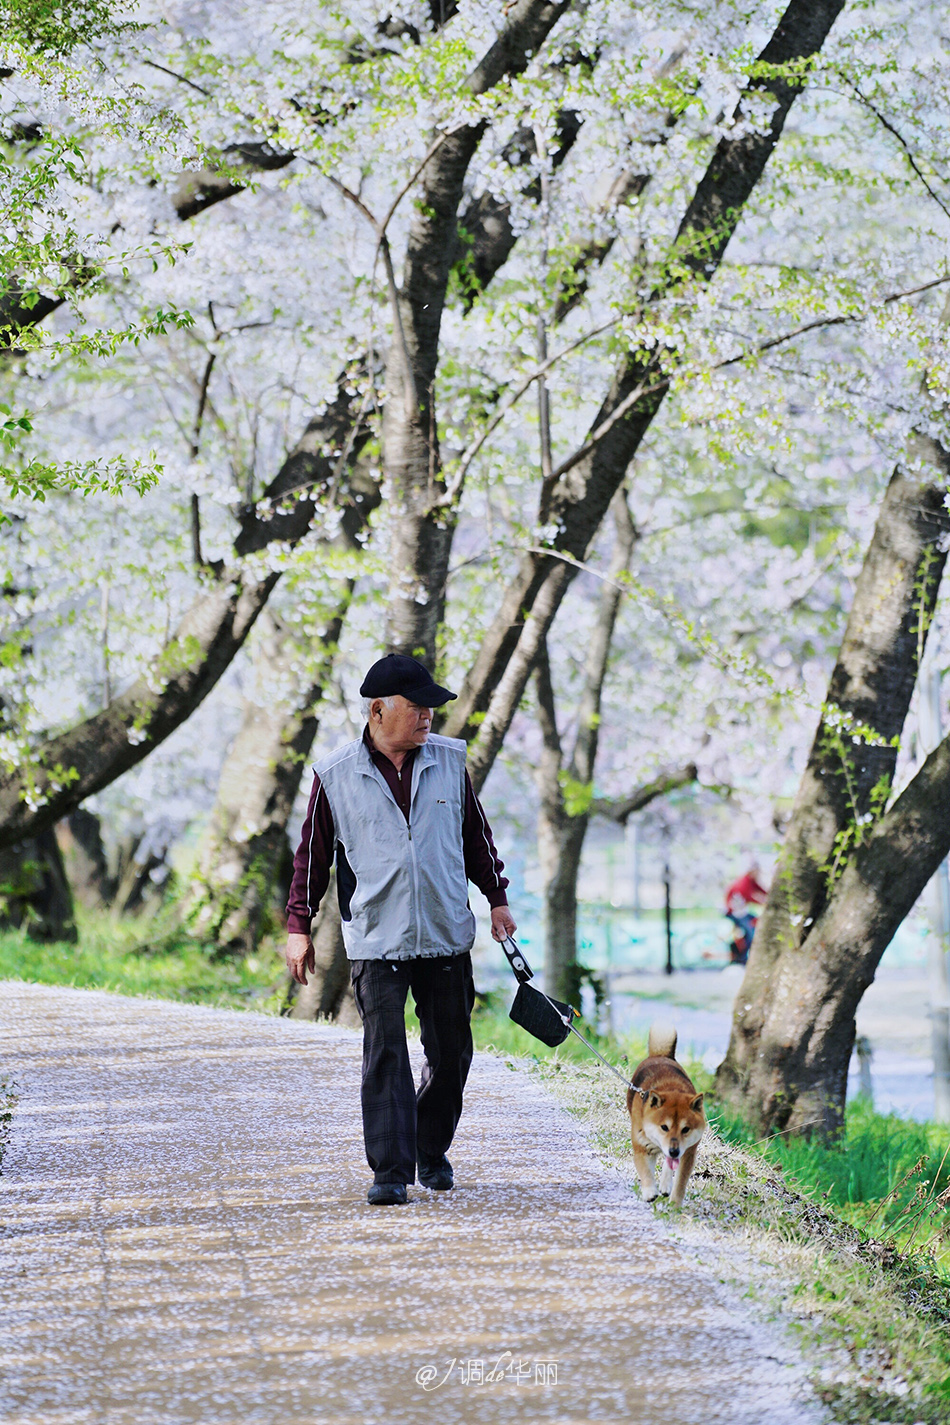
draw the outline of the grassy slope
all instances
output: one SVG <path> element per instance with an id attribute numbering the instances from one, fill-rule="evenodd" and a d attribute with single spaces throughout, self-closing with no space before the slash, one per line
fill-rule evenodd
<path id="1" fill-rule="evenodd" d="M 759 1265 L 752 1274 L 762 1305 L 801 1332 L 815 1367 L 816 1388 L 841 1422 L 921 1422 L 938 1425 L 950 1420 L 950 1262 L 945 1239 L 950 1160 L 946 1130 L 878 1115 L 860 1103 L 850 1110 L 844 1144 L 833 1147 L 776 1140 L 755 1144 L 744 1125 L 710 1111 L 718 1132 L 709 1134 L 682 1215 L 660 1206 L 687 1242 L 699 1236 L 708 1252 L 720 1252 L 724 1277 L 735 1272 L 737 1238 Z M 0 976 L 279 1013 L 287 992 L 282 958 L 273 944 L 240 965 L 222 961 L 154 921 L 112 922 L 106 915 L 83 919 L 79 945 L 38 945 L 18 932 L 0 933 Z M 518 1059 L 540 1075 L 583 1123 L 601 1153 L 626 1171 L 635 1189 L 622 1089 L 573 1036 L 556 1051 L 541 1045 L 507 1019 L 507 1006 L 487 996 L 478 1007 L 472 1025 L 478 1047 Z M 624 1072 L 646 1052 L 643 1041 L 612 1042 L 593 1040 Z M 0 1141 L 12 1110 L 12 1085 L 0 1083 Z M 698 1066 L 690 1066 L 698 1083 L 705 1077 Z M 748 1258 L 741 1281 L 748 1288 Z"/>
<path id="2" fill-rule="evenodd" d="M 926 1253 L 931 1270 L 950 1280 L 950 1253 L 947 1205 L 950 1200 L 950 1129 L 947 1125 L 925 1124 L 875 1112 L 869 1104 L 859 1099 L 849 1103 L 843 1140 L 832 1145 L 806 1140 L 786 1140 L 777 1135 L 758 1144 L 746 1124 L 713 1108 L 712 1117 L 721 1136 L 733 1145 L 753 1147 L 800 1189 L 866 1234 L 870 1230 L 906 1255 L 916 1250 Z"/>

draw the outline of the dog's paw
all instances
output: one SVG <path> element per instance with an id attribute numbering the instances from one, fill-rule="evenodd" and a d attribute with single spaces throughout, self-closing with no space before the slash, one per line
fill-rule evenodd
<path id="1" fill-rule="evenodd" d="M 665 1189 L 661 1187 L 660 1190 L 659 1195 L 665 1198 L 670 1198 L 670 1189 L 668 1188 Z"/>
<path id="2" fill-rule="evenodd" d="M 647 1203 L 651 1203 L 655 1201 L 659 1195 L 657 1190 L 655 1189 L 648 1191 L 643 1191 L 643 1201 Z"/>

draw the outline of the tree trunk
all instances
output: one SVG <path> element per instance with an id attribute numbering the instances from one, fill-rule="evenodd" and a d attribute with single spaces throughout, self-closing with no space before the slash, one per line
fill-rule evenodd
<path id="1" fill-rule="evenodd" d="M 315 972 L 308 976 L 308 985 L 302 986 L 290 981 L 289 1018 L 309 1020 L 329 1019 L 354 1028 L 360 1023 L 350 982 L 350 965 L 343 942 L 342 925 L 337 898 L 334 871 L 331 875 L 327 891 L 315 921 L 312 936 L 315 955 Z"/>
<path id="2" fill-rule="evenodd" d="M 391 651 L 422 657 L 433 667 L 436 656 L 436 635 L 443 616 L 448 563 L 455 523 L 455 513 L 439 503 L 445 491 L 438 444 L 434 389 L 445 297 L 457 240 L 458 212 L 470 163 L 488 123 L 483 120 L 442 134 L 438 148 L 422 173 L 420 194 L 410 228 L 401 291 L 390 278 L 390 298 L 394 328 L 386 374 L 388 392 L 383 419 L 384 466 L 391 483 L 391 535 L 387 641 Z M 472 96 L 485 94 L 503 79 L 520 74 L 568 7 L 568 0 L 515 0 L 506 8 L 503 28 L 495 42 L 467 79 L 465 87 Z"/>
<path id="3" fill-rule="evenodd" d="M 36 836 L 0 850 L 0 928 L 25 929 L 30 938 L 45 942 L 60 941 L 75 942 L 77 937 L 72 896 L 59 846 L 52 828 L 47 828 Z"/>
<path id="4" fill-rule="evenodd" d="M 886 814 L 854 852 L 805 941 L 784 953 L 774 970 L 770 994 L 763 1008 L 754 1057 L 747 1059 L 741 1084 L 723 1066 L 719 1076 L 729 1101 L 737 1103 L 758 1132 L 835 1136 L 843 1123 L 848 1067 L 854 1041 L 856 1008 L 895 932 L 950 849 L 950 740 L 943 741 Z"/>
<path id="5" fill-rule="evenodd" d="M 302 684 L 295 670 L 299 660 L 298 637 L 268 611 L 257 646 L 256 671 L 260 696 L 245 700 L 243 721 L 221 771 L 217 798 L 199 856 L 198 874 L 186 898 L 186 911 L 195 934 L 213 940 L 224 954 L 244 955 L 255 949 L 266 926 L 275 880 L 286 844 L 287 828 L 306 759 L 318 730 L 318 716 L 356 581 L 341 581 L 330 594 L 324 626 L 307 634 L 318 660 L 316 672 Z M 380 492 L 368 469 L 358 462 L 348 473 L 343 514 L 333 545 L 342 551 L 358 553 L 372 512 L 379 506 Z"/>
<path id="6" fill-rule="evenodd" d="M 150 911 L 158 908 L 164 895 L 162 887 L 168 876 L 167 854 L 168 846 L 164 843 L 157 845 L 147 832 L 142 837 L 123 848 L 118 884 L 112 903 L 112 912 L 118 917 Z"/>
<path id="7" fill-rule="evenodd" d="M 669 379 L 658 357 L 631 357 L 620 366 L 583 447 L 560 466 L 543 494 L 538 523 L 556 527 L 551 554 L 524 553 L 459 698 L 446 719 L 445 732 L 472 741 L 470 765 L 477 788 L 484 782 L 522 697 L 542 643 L 580 560 L 585 560 L 592 541 L 625 474 L 668 389 Z M 758 59 L 763 66 L 792 66 L 795 72 L 785 79 L 768 70 L 750 83 L 748 93 L 761 101 L 764 90 L 773 105 L 769 126 L 743 127 L 740 137 L 723 137 L 694 193 L 679 228 L 670 261 L 653 290 L 651 304 L 682 290 L 687 279 L 702 287 L 711 280 L 782 131 L 789 110 L 803 83 L 801 63 L 818 53 L 843 5 L 843 0 L 792 0 Z"/>
<path id="8" fill-rule="evenodd" d="M 835 889 L 835 877 L 885 806 L 900 739 L 946 559 L 944 544 L 950 520 L 944 503 L 950 483 L 950 456 L 931 438 L 915 431 L 908 439 L 906 458 L 889 483 L 859 580 L 823 715 L 798 792 L 769 898 L 759 922 L 742 987 L 737 998 L 729 1050 L 717 1076 L 720 1095 L 757 1123 L 774 1112 L 763 1099 L 759 1064 L 774 1003 L 785 1003 L 788 975 L 796 976 L 804 945 L 814 943 L 814 929 Z M 825 1085 L 829 1101 L 843 1100 L 844 1079 Z M 807 1037 L 818 1029 L 798 1012 L 795 1032 Z"/>
<path id="9" fill-rule="evenodd" d="M 545 990 L 550 995 L 581 1008 L 581 969 L 577 957 L 577 886 L 589 818 L 585 815 L 566 817 L 558 824 L 552 823 L 543 809 L 539 812 L 538 829 L 539 857 L 543 882 L 543 927 L 545 950 L 544 970 Z"/>
<path id="10" fill-rule="evenodd" d="M 556 707 L 546 646 L 538 659 L 536 682 L 539 727 L 542 735 L 542 748 L 536 771 L 540 797 L 537 828 L 539 857 L 543 886 L 543 928 L 545 951 L 544 972 L 546 992 L 552 996 L 580 1007 L 580 987 L 576 954 L 577 880 L 588 819 L 587 815 L 571 816 L 567 810 L 562 783 L 563 751 L 557 726 Z"/>
<path id="11" fill-rule="evenodd" d="M 324 652 L 315 678 L 302 688 L 293 686 L 295 666 L 299 658 L 297 636 L 268 612 L 257 650 L 257 680 L 266 702 L 246 698 L 241 727 L 224 763 L 208 831 L 202 843 L 197 874 L 186 899 L 186 913 L 192 934 L 215 943 L 221 953 L 243 956 L 254 951 L 268 925 L 272 888 L 287 836 L 287 826 L 300 783 L 302 770 L 318 729 L 318 714 L 353 584 L 342 592 L 339 608 L 316 640 Z"/>
<path id="12" fill-rule="evenodd" d="M 950 980 L 948 976 L 948 953 L 950 949 L 950 882 L 947 863 L 943 861 L 929 884 L 925 895 L 931 932 L 928 945 L 929 1010 L 934 1087 L 934 1121 L 944 1123 L 950 1122 Z M 941 678 L 939 668 L 939 642 L 936 650 L 931 641 L 927 656 L 918 674 L 917 733 L 918 760 L 922 760 L 938 746 L 943 736 L 941 704 Z"/>
<path id="13" fill-rule="evenodd" d="M 424 198 L 410 238 L 397 332 L 387 374 L 392 395 L 386 409 L 385 446 L 387 468 L 393 475 L 395 500 L 387 642 L 394 650 L 434 660 L 437 630 L 444 614 L 444 588 L 455 525 L 455 511 L 439 501 L 445 494 L 438 448 L 434 392 L 440 321 L 449 269 L 459 269 L 469 309 L 507 260 L 518 239 L 510 221 L 511 203 L 485 192 L 472 202 L 459 220 L 456 215 L 465 173 L 484 128 L 480 125 L 465 131 L 429 165 L 424 181 Z M 509 73 L 519 73 L 533 47 L 535 52 L 566 7 L 559 4 L 510 6 L 507 45 Z M 559 113 L 551 163 L 557 169 L 571 151 L 582 125 L 573 110 Z M 645 189 L 651 175 L 622 173 L 612 188 L 606 207 L 617 207 Z M 575 276 L 605 260 L 613 238 L 579 241 Z M 525 128 L 509 145 L 504 154 L 514 165 L 537 155 L 534 132 Z M 478 93 L 499 79 L 502 70 L 485 62 L 469 82 Z M 561 320 L 581 298 L 585 278 L 557 303 L 556 320 Z M 523 196 L 538 202 L 543 184 L 534 173 L 523 188 Z M 665 115 L 663 143 L 673 129 L 675 115 Z M 661 72 L 674 68 L 681 56 L 677 54 Z M 577 60 L 592 66 L 597 60 Z"/>
<path id="14" fill-rule="evenodd" d="M 536 771 L 539 789 L 538 840 L 543 886 L 543 914 L 545 945 L 545 987 L 549 994 L 579 1007 L 583 968 L 577 961 L 577 886 L 585 840 L 592 813 L 606 815 L 619 822 L 657 797 L 696 778 L 696 765 L 664 775 L 618 801 L 592 798 L 603 694 L 622 591 L 621 579 L 639 536 L 629 513 L 625 491 L 619 491 L 613 503 L 616 538 L 607 578 L 602 586 L 595 623 L 588 642 L 584 684 L 578 708 L 578 725 L 573 751 L 566 769 L 557 718 L 546 643 L 539 654 L 535 676 L 542 747 Z M 565 777 L 580 808 L 570 807 L 565 793 Z"/>
<path id="15" fill-rule="evenodd" d="M 78 808 L 56 825 L 55 831 L 69 884 L 76 899 L 89 910 L 100 910 L 110 905 L 116 891 L 116 883 L 110 875 L 98 817 L 84 808 Z"/>

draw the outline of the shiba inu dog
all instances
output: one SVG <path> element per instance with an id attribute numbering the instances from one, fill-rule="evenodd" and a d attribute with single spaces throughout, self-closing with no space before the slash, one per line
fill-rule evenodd
<path id="1" fill-rule="evenodd" d="M 706 1128 L 702 1093 L 698 1094 L 686 1073 L 675 1060 L 677 1036 L 674 1028 L 653 1024 L 649 1032 L 648 1055 L 635 1070 L 627 1094 L 627 1107 L 631 1120 L 631 1138 L 635 1165 L 645 1202 L 653 1201 L 659 1194 L 670 1196 L 676 1206 L 682 1205 L 686 1187 L 694 1165 L 698 1145 Z M 658 1186 L 656 1178 L 654 1159 L 659 1155 L 664 1159 Z"/>

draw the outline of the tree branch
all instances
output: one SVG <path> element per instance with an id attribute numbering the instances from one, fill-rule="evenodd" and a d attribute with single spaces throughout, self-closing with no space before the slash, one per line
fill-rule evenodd
<path id="1" fill-rule="evenodd" d="M 614 318 L 586 332 L 537 365 L 509 394 L 508 398 L 496 412 L 483 430 L 462 454 L 443 495 L 434 504 L 434 508 L 451 505 L 459 496 L 472 463 L 490 437 L 530 387 L 567 356 L 592 339 L 617 325 L 623 318 Z"/>
<path id="2" fill-rule="evenodd" d="M 246 190 L 252 174 L 279 171 L 295 161 L 296 154 L 275 149 L 267 142 L 250 140 L 228 145 L 223 151 L 223 157 L 231 174 L 207 167 L 182 171 L 172 192 L 172 204 L 178 220 L 187 221 L 220 202 Z M 246 182 L 232 175 L 235 171 L 246 170 L 249 176 Z"/>
<path id="3" fill-rule="evenodd" d="M 681 768 L 662 774 L 651 782 L 641 786 L 623 798 L 594 798 L 589 806 L 591 815 L 602 816 L 624 826 L 631 815 L 649 805 L 653 800 L 681 787 L 695 782 L 699 776 L 695 763 L 688 763 Z"/>
<path id="4" fill-rule="evenodd" d="M 535 677 L 538 706 L 538 719 L 545 751 L 557 758 L 557 768 L 560 769 L 562 756 L 562 745 L 557 726 L 557 712 L 551 677 L 549 656 L 546 641 L 540 649 L 535 670 Z"/>
<path id="5" fill-rule="evenodd" d="M 747 95 L 768 94 L 773 108 L 767 129 L 737 126 L 721 139 L 682 219 L 674 248 L 652 293 L 651 304 L 672 293 L 681 296 L 690 283 L 708 284 L 777 143 L 793 101 L 801 89 L 810 59 L 820 50 L 845 0 L 792 0 L 759 58 Z M 475 739 L 470 759 L 482 778 L 490 767 L 521 698 L 541 639 L 546 635 L 569 581 L 562 563 L 525 555 L 446 723 L 446 732 Z M 598 431 L 622 405 L 624 416 L 608 426 L 595 448 L 546 492 L 538 518 L 556 527 L 556 549 L 584 558 L 601 521 L 664 397 L 667 380 L 661 373 L 658 355 L 631 357 L 620 366 L 592 427 Z M 630 396 L 660 383 L 662 388 L 631 403 Z M 485 711 L 481 724 L 473 715 Z M 515 613 L 523 623 L 516 629 Z"/>
<path id="6" fill-rule="evenodd" d="M 511 202 L 486 191 L 471 201 L 459 221 L 452 264 L 463 274 L 464 308 L 469 311 L 479 293 L 485 290 L 509 257 L 518 239 L 511 221 Z M 580 134 L 581 120 L 572 110 L 561 110 L 556 119 L 556 142 L 551 155 L 551 165 L 555 170 L 563 164 Z M 522 129 L 506 148 L 503 155 L 512 167 L 520 166 L 536 153 L 536 141 L 531 129 Z M 540 179 L 534 173 L 523 189 L 523 198 L 537 202 L 540 197 Z"/>
<path id="7" fill-rule="evenodd" d="M 259 551 L 275 541 L 298 542 L 310 528 L 319 502 L 330 497 L 339 478 L 340 470 L 359 455 L 372 433 L 364 404 L 355 411 L 351 372 L 343 372 L 339 378 L 337 395 L 333 403 L 308 422 L 303 435 L 255 504 L 244 507 L 240 513 L 240 530 L 235 542 L 235 554 L 240 557 Z M 371 498 L 372 491 L 368 488 L 358 492 L 360 504 Z"/>
<path id="8" fill-rule="evenodd" d="M 884 129 L 894 137 L 904 152 L 908 163 L 928 194 L 946 216 L 950 219 L 950 209 L 935 191 L 921 169 L 914 156 L 909 145 L 900 132 L 895 126 L 860 89 L 857 84 L 842 74 L 841 76 L 847 86 L 862 105 L 872 113 Z"/>
<path id="9" fill-rule="evenodd" d="M 352 468 L 345 491 L 339 492 L 340 452 L 332 443 L 336 435 L 348 460 L 354 448 L 341 430 L 341 414 L 349 409 L 353 399 L 342 384 L 337 399 L 324 415 L 311 421 L 303 439 L 272 482 L 271 490 L 300 489 L 307 478 L 315 487 L 286 515 L 267 521 L 250 511 L 235 544 L 236 564 L 211 590 L 201 592 L 147 672 L 96 715 L 41 743 L 29 758 L 0 777 L 0 849 L 44 829 L 147 756 L 200 705 L 237 654 L 280 577 L 278 572 L 248 582 L 240 566 L 240 554 L 278 539 L 292 546 L 308 531 L 320 496 L 336 490 L 343 534 L 354 542 L 379 502 L 380 488 L 367 470 Z"/>
<path id="10" fill-rule="evenodd" d="M 584 683 L 578 714 L 578 727 L 569 772 L 574 780 L 587 785 L 593 782 L 599 739 L 603 688 L 609 663 L 612 640 L 623 589 L 621 578 L 628 568 L 639 535 L 630 512 L 625 489 L 620 489 L 612 502 L 615 527 L 615 541 L 607 577 L 601 587 L 596 621 L 589 640 Z"/>

